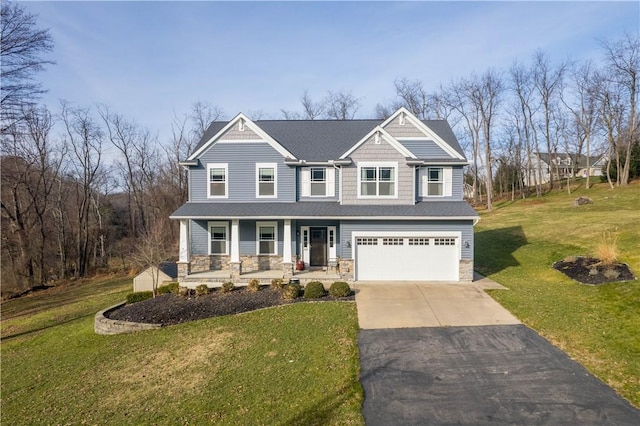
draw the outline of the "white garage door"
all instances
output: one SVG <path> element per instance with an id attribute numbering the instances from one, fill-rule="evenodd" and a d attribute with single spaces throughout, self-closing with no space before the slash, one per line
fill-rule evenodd
<path id="1" fill-rule="evenodd" d="M 407 280 L 428 281 L 459 281 L 459 238 L 453 237 L 373 237 L 355 237 L 356 280 L 366 280 L 403 281 Z"/>

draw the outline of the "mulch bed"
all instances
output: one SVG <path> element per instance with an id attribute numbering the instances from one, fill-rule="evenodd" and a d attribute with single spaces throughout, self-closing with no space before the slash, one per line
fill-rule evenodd
<path id="1" fill-rule="evenodd" d="M 568 258 L 562 261 L 555 262 L 552 267 L 573 279 L 581 283 L 595 285 L 614 282 L 628 281 L 636 279 L 627 265 L 619 263 L 608 265 L 603 265 L 600 260 L 596 258 L 578 256 L 574 258 Z"/>
<path id="2" fill-rule="evenodd" d="M 249 292 L 244 288 L 237 288 L 228 293 L 223 293 L 218 290 L 206 295 L 198 296 L 180 296 L 173 294 L 166 294 L 125 306 L 110 312 L 106 317 L 116 320 L 145 323 L 169 325 L 219 316 L 241 313 L 274 306 L 309 301 L 355 300 L 354 295 L 344 298 L 336 298 L 328 295 L 319 299 L 305 299 L 301 297 L 294 300 L 284 300 L 280 291 L 268 287 L 256 292 Z"/>

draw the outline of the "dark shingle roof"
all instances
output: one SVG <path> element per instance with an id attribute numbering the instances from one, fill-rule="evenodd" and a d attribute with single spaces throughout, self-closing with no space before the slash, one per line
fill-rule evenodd
<path id="1" fill-rule="evenodd" d="M 253 122 L 299 159 L 309 161 L 324 161 L 337 159 L 384 120 L 363 119 L 359 120 L 258 120 Z M 436 133 L 455 150 L 463 156 L 465 155 L 448 123 L 444 120 L 422 120 L 426 125 Z M 228 122 L 216 121 L 211 123 L 209 127 L 194 150 L 196 151 L 220 131 Z"/>
<path id="2" fill-rule="evenodd" d="M 224 203 L 190 202 L 183 205 L 171 215 L 171 219 L 189 218 L 194 219 L 225 218 L 303 218 L 312 217 L 356 219 L 389 218 L 404 218 L 410 220 L 436 218 L 475 218 L 479 216 L 465 201 L 430 201 L 418 203 L 414 205 L 341 205 L 335 202 L 259 203 Z"/>

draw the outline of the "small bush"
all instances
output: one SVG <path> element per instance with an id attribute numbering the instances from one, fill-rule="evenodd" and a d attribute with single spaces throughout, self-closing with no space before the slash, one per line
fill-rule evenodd
<path id="1" fill-rule="evenodd" d="M 179 282 L 172 282 L 165 285 L 158 287 L 157 292 L 159 294 L 167 294 L 171 293 L 176 294 L 178 293 L 179 286 Z"/>
<path id="2" fill-rule="evenodd" d="M 619 235 L 616 233 L 607 232 L 603 232 L 602 238 L 596 249 L 596 257 L 600 260 L 603 265 L 611 265 L 617 262 L 617 258 L 619 254 L 618 247 L 618 241 Z"/>
<path id="3" fill-rule="evenodd" d="M 325 295 L 325 291 L 324 287 L 322 283 L 317 281 L 313 281 L 308 283 L 305 287 L 304 292 L 304 299 L 314 299 L 323 297 Z"/>
<path id="4" fill-rule="evenodd" d="M 222 293 L 227 293 L 231 292 L 234 288 L 235 287 L 233 282 L 229 281 L 222 283 L 221 289 Z"/>
<path id="5" fill-rule="evenodd" d="M 209 294 L 211 292 L 210 291 L 209 287 L 205 284 L 201 284 L 196 287 L 195 292 L 196 296 L 200 296 Z"/>
<path id="6" fill-rule="evenodd" d="M 301 291 L 301 287 L 300 284 L 294 283 L 290 284 L 288 284 L 284 286 L 282 293 L 282 295 L 283 299 L 290 300 L 296 299 L 299 295 Z"/>
<path id="7" fill-rule="evenodd" d="M 151 291 L 141 291 L 143 292 L 139 292 L 131 293 L 126 296 L 126 300 L 127 304 L 131 304 L 152 298 L 153 296 L 153 292 Z"/>
<path id="8" fill-rule="evenodd" d="M 609 268 L 607 268 L 603 273 L 604 277 L 611 280 L 617 279 L 620 275 L 620 274 L 617 270 Z"/>
<path id="9" fill-rule="evenodd" d="M 251 279 L 248 284 L 247 287 L 247 291 L 252 292 L 256 292 L 260 290 L 260 283 L 258 279 Z"/>
<path id="10" fill-rule="evenodd" d="M 185 297 L 190 296 L 192 291 L 190 288 L 186 287 L 179 287 L 178 291 L 178 295 Z"/>
<path id="11" fill-rule="evenodd" d="M 599 274 L 599 272 L 597 268 L 595 267 L 593 267 L 589 269 L 589 275 L 591 276 L 595 276 Z"/>
<path id="12" fill-rule="evenodd" d="M 338 282 L 335 282 L 331 285 L 329 290 L 329 294 L 334 297 L 347 297 L 351 294 L 351 290 L 349 286 L 346 282 L 336 281 Z"/>
<path id="13" fill-rule="evenodd" d="M 278 290 L 282 290 L 285 285 L 283 279 L 277 278 L 275 278 L 271 280 L 271 288 L 274 289 Z"/>

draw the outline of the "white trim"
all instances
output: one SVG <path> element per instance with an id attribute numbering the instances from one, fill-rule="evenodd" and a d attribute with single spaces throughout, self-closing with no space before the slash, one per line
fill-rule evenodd
<path id="1" fill-rule="evenodd" d="M 398 162 L 388 162 L 380 161 L 372 162 L 365 161 L 357 163 L 357 199 L 398 199 L 398 177 L 399 172 L 398 167 Z M 392 167 L 394 170 L 394 195 L 362 195 L 361 192 L 362 187 L 361 174 L 361 169 L 364 168 L 374 168 L 387 168 Z M 379 191 L 379 173 L 377 173 L 377 177 L 376 184 L 378 184 L 377 188 Z"/>
<path id="2" fill-rule="evenodd" d="M 278 198 L 278 167 L 277 163 L 256 163 L 255 168 L 255 192 L 256 198 Z M 259 180 L 259 168 L 273 168 L 274 172 L 274 195 L 260 195 Z"/>
<path id="3" fill-rule="evenodd" d="M 329 197 L 335 197 L 335 188 L 336 184 L 335 179 L 335 168 L 333 167 L 327 167 L 325 172 L 326 188 L 326 196 Z"/>
<path id="4" fill-rule="evenodd" d="M 229 221 L 209 221 L 207 226 L 208 244 L 208 249 L 207 251 L 209 255 L 229 255 Z M 225 253 L 212 253 L 211 248 L 212 235 L 211 234 L 211 228 L 215 226 L 216 227 L 225 227 Z"/>
<path id="5" fill-rule="evenodd" d="M 301 197 L 311 197 L 311 168 L 306 167 L 300 169 L 301 183 L 300 181 L 301 187 Z"/>
<path id="6" fill-rule="evenodd" d="M 337 258 L 337 245 L 338 247 L 337 238 L 337 226 L 327 226 L 327 246 L 328 252 L 327 261 L 335 261 Z M 331 241 L 331 233 L 333 233 L 333 248 L 330 243 Z"/>
<path id="7" fill-rule="evenodd" d="M 232 219 L 231 228 L 231 255 L 230 262 L 240 262 L 239 249 L 239 219 Z"/>
<path id="8" fill-rule="evenodd" d="M 278 255 L 278 225 L 277 221 L 270 221 L 268 222 L 256 222 L 256 255 Z M 260 253 L 260 227 L 266 227 L 269 226 L 274 226 L 274 253 L 266 253 L 264 254 Z"/>
<path id="9" fill-rule="evenodd" d="M 216 198 L 218 199 L 223 198 L 228 198 L 229 194 L 228 187 L 229 178 L 228 167 L 228 163 L 208 163 L 206 168 L 207 172 L 206 180 L 207 184 L 207 198 Z M 211 195 L 210 190 L 211 192 L 210 171 L 212 168 L 220 168 L 224 169 L 225 173 L 225 182 L 224 180 L 225 188 L 225 195 Z"/>
<path id="10" fill-rule="evenodd" d="M 304 263 L 308 266 L 310 262 L 310 226 L 300 226 L 300 253 L 302 253 L 302 259 Z M 306 233 L 307 241 L 307 246 L 304 245 L 305 241 L 305 231 Z"/>
<path id="11" fill-rule="evenodd" d="M 405 114 L 405 120 L 407 120 L 421 131 L 438 145 L 446 152 L 453 157 L 464 160 L 464 157 L 454 149 L 436 133 L 409 111 L 405 107 L 401 107 L 383 122 L 380 127 L 384 128 L 389 124 L 397 117 L 401 114 Z"/>
<path id="12" fill-rule="evenodd" d="M 196 159 L 214 143 L 225 133 L 235 125 L 239 120 L 244 120 L 245 127 L 247 127 L 255 133 L 270 145 L 285 158 L 297 159 L 295 156 L 281 145 L 274 139 L 242 113 L 240 113 L 227 123 L 224 127 L 208 140 L 196 151 L 187 158 L 187 161 Z"/>
<path id="13" fill-rule="evenodd" d="M 372 130 L 340 157 L 338 159 L 345 159 L 352 153 L 371 138 L 374 134 L 378 134 L 385 140 L 395 149 L 402 155 L 413 159 L 417 159 L 417 157 L 410 151 L 406 148 L 384 129 L 380 126 L 377 126 Z"/>
<path id="14" fill-rule="evenodd" d="M 179 262 L 190 262 L 190 251 L 189 224 L 189 220 L 185 219 L 181 219 L 179 227 L 180 232 L 179 241 Z"/>
<path id="15" fill-rule="evenodd" d="M 421 197 L 426 198 L 434 199 L 452 196 L 452 168 L 444 166 L 427 166 L 420 169 L 425 170 L 420 179 L 420 191 L 419 193 Z M 442 194 L 438 195 L 431 195 L 428 193 L 429 173 L 429 169 L 442 169 Z"/>
<path id="16" fill-rule="evenodd" d="M 469 220 L 474 221 L 474 225 L 481 219 L 477 216 L 366 216 L 365 220 L 382 220 L 405 221 L 426 221 L 447 220 L 452 221 Z M 232 216 L 226 215 L 224 216 L 170 216 L 170 219 L 178 220 L 181 219 L 205 220 L 226 219 L 255 220 L 281 220 L 285 218 L 281 215 L 277 216 Z M 364 216 L 292 216 L 285 216 L 289 219 L 302 220 L 362 220 Z"/>
<path id="17" fill-rule="evenodd" d="M 292 260 L 292 252 L 291 248 L 292 242 L 291 223 L 291 219 L 284 219 L 283 246 L 283 263 L 290 263 Z"/>

